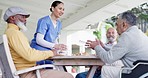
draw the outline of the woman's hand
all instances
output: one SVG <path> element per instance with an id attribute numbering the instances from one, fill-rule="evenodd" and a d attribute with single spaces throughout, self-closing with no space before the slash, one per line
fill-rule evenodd
<path id="1" fill-rule="evenodd" d="M 54 49 L 57 53 L 59 55 L 66 55 L 67 46 L 63 44 L 56 44 L 54 48 Z"/>
<path id="2" fill-rule="evenodd" d="M 67 49 L 66 45 L 62 44 L 55 44 L 54 49 L 57 50 L 67 50 Z"/>

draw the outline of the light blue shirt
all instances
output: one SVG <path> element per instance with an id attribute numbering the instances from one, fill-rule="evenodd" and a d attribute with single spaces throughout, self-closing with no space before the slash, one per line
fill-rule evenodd
<path id="1" fill-rule="evenodd" d="M 49 41 L 47 42 L 55 43 L 56 40 L 59 34 L 62 27 L 62 25 L 60 21 L 61 20 L 57 20 L 57 24 L 55 25 L 57 25 L 55 28 L 50 17 L 48 16 L 46 16 L 38 20 L 37 29 L 35 35 L 34 33 L 34 38 L 31 43 L 31 47 L 34 48 L 38 50 L 50 50 L 50 48 L 44 47 L 40 45 L 38 45 L 36 41 L 36 37 L 37 33 L 43 34 L 44 36 L 44 40 Z"/>

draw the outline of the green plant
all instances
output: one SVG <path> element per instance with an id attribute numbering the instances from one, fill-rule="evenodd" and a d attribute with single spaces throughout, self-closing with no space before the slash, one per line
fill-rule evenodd
<path id="1" fill-rule="evenodd" d="M 96 39 L 101 39 L 101 32 L 97 30 L 93 31 L 93 34 L 98 38 Z"/>
<path id="2" fill-rule="evenodd" d="M 95 29 L 97 30 L 93 31 L 93 33 L 97 38 L 97 39 L 101 40 L 101 27 L 103 26 L 100 26 L 99 30 Z M 109 23 L 106 23 L 105 28 L 107 30 L 111 27 L 113 26 Z"/>

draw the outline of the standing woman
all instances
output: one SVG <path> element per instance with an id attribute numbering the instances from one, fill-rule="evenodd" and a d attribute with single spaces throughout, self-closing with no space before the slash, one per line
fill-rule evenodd
<path id="1" fill-rule="evenodd" d="M 56 51 L 61 50 L 66 50 L 66 45 L 62 44 L 59 44 L 58 42 L 58 38 L 60 31 L 62 27 L 61 22 L 59 19 L 64 13 L 64 3 L 60 1 L 54 1 L 51 6 L 50 9 L 51 13 L 52 11 L 51 15 L 48 15 L 39 19 L 38 21 L 36 33 L 34 34 L 34 38 L 31 43 L 31 47 L 36 49 L 39 50 L 58 50 Z M 52 64 L 52 61 L 47 60 L 43 60 L 36 63 L 40 65 L 45 64 Z"/>

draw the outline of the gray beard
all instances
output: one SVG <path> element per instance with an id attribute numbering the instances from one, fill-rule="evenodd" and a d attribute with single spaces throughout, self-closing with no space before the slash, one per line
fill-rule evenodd
<path id="1" fill-rule="evenodd" d="M 16 24 L 21 30 L 25 32 L 26 30 L 27 32 L 27 28 L 24 23 L 23 23 L 19 21 L 17 21 Z"/>
<path id="2" fill-rule="evenodd" d="M 112 37 L 111 37 L 109 38 L 108 39 L 109 42 L 114 42 L 116 40 Z"/>

